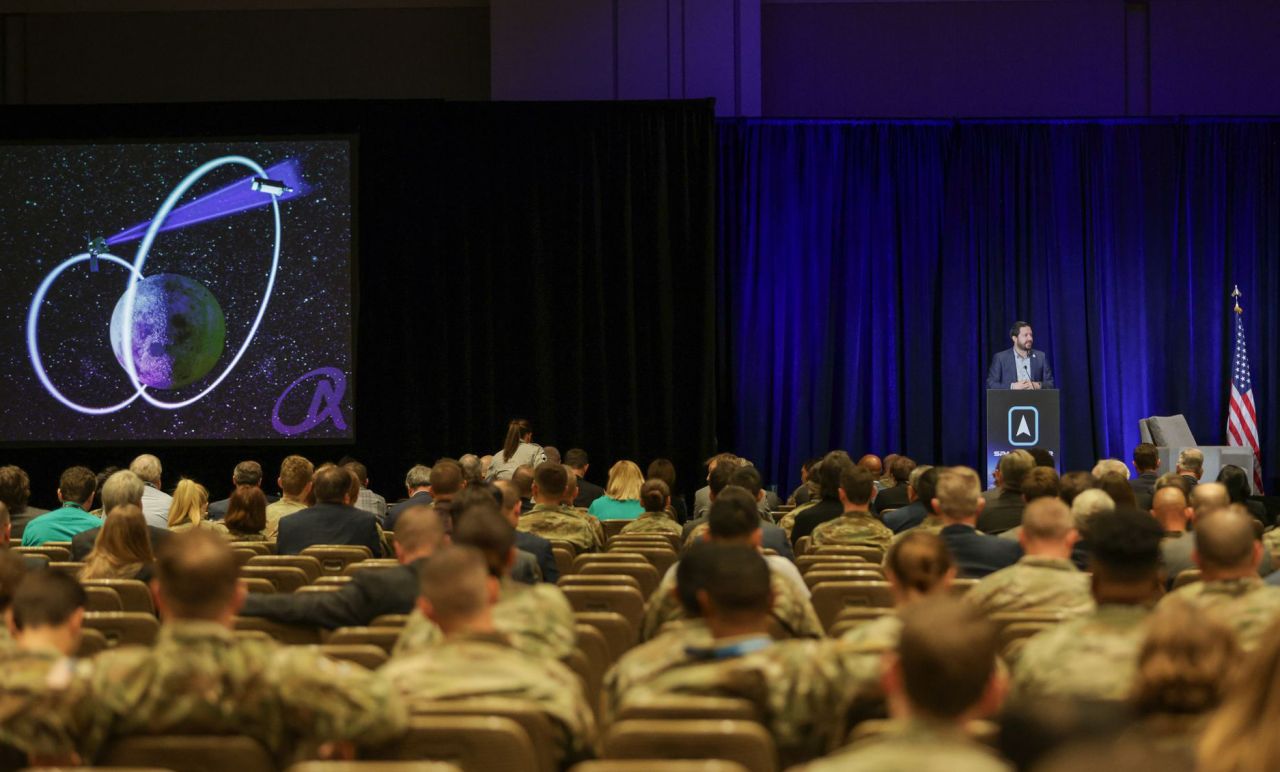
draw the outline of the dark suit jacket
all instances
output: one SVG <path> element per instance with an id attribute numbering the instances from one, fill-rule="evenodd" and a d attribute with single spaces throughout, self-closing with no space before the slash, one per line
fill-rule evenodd
<path id="1" fill-rule="evenodd" d="M 420 491 L 410 497 L 391 506 L 388 510 L 384 520 L 384 529 L 388 531 L 394 531 L 396 521 L 401 513 L 409 507 L 414 506 L 430 504 L 432 500 L 430 493 L 424 491 Z"/>
<path id="2" fill-rule="evenodd" d="M 101 527 L 97 527 L 77 534 L 71 540 L 72 560 L 79 562 L 83 562 L 93 547 Z M 169 530 L 147 525 L 153 550 L 156 550 L 171 533 Z"/>
<path id="3" fill-rule="evenodd" d="M 277 553 L 281 555 L 299 554 L 305 548 L 317 545 L 363 545 L 369 547 L 374 558 L 382 556 L 382 547 L 375 516 L 351 506 L 340 504 L 321 503 L 299 511 L 280 520 L 277 541 Z"/>
<path id="4" fill-rule="evenodd" d="M 427 559 L 423 558 L 408 565 L 358 571 L 352 575 L 352 580 L 334 592 L 285 594 L 253 593 L 247 596 L 239 615 L 266 618 L 279 623 L 315 626 L 331 629 L 346 626 L 364 626 L 380 615 L 409 613 L 413 608 L 419 593 L 418 572 Z"/>
<path id="5" fill-rule="evenodd" d="M 536 559 L 541 570 L 544 582 L 553 584 L 557 582 L 559 575 L 550 541 L 535 534 L 517 530 L 515 536 L 515 544 L 518 549 L 532 554 Z"/>
<path id="6" fill-rule="evenodd" d="M 989 535 L 978 533 L 972 526 L 956 524 L 945 526 L 940 532 L 940 536 L 946 544 L 958 569 L 958 573 L 961 578 L 981 578 L 1017 562 L 1022 555 L 1022 549 L 1017 542 Z"/>
<path id="7" fill-rule="evenodd" d="M 1147 510 L 1151 508 L 1155 484 L 1159 475 L 1155 472 L 1144 472 L 1136 477 L 1129 480 L 1129 485 L 1134 491 L 1137 505 L 1140 509 Z"/>
<path id="8" fill-rule="evenodd" d="M 16 515 L 11 513 L 10 520 L 10 539 L 15 545 L 21 543 L 22 538 L 25 528 L 28 523 L 41 515 L 46 514 L 49 510 L 40 509 L 28 505 L 22 513 Z"/>
<path id="9" fill-rule="evenodd" d="M 988 534 L 996 534 L 1016 527 L 1021 524 L 1022 515 L 1025 508 L 1025 502 L 1019 492 L 1010 491 L 1002 488 L 998 494 L 987 499 L 987 503 L 982 512 L 978 515 L 977 526 L 978 530 Z"/>
<path id="10" fill-rule="evenodd" d="M 989 370 L 987 381 L 987 389 L 1009 389 L 1018 379 L 1014 348 L 1011 348 L 994 354 Z M 1052 371 L 1043 351 L 1032 349 L 1030 366 L 1031 380 L 1040 382 L 1043 388 L 1050 389 L 1055 388 Z"/>
<path id="11" fill-rule="evenodd" d="M 925 507 L 923 501 L 917 501 L 900 508 L 884 516 L 883 520 L 884 524 L 896 533 L 900 533 L 921 524 L 930 513 Z"/>
<path id="12" fill-rule="evenodd" d="M 578 493 L 574 501 L 574 506 L 581 508 L 588 508 L 594 500 L 604 495 L 604 489 L 597 485 L 588 481 L 584 478 L 578 478 Z"/>
<path id="13" fill-rule="evenodd" d="M 908 487 L 906 483 L 900 483 L 893 487 L 878 491 L 872 505 L 875 512 L 881 512 L 886 509 L 895 509 L 907 506 L 909 502 L 907 491 Z"/>

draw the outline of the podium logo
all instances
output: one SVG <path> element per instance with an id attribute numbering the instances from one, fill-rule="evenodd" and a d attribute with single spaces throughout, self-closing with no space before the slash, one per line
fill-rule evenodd
<path id="1" fill-rule="evenodd" d="M 1038 409 L 1033 406 L 1014 406 L 1008 410 L 1008 438 L 1009 444 L 1015 447 L 1028 447 L 1035 446 L 1039 441 L 1039 416 Z"/>

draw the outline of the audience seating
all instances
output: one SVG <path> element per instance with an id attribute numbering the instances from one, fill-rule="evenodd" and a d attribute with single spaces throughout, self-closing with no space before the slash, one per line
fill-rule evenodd
<path id="1" fill-rule="evenodd" d="M 393 558 L 372 558 L 362 561 L 350 563 L 343 570 L 343 575 L 349 576 L 360 570 L 393 568 L 400 565 L 399 561 Z"/>
<path id="2" fill-rule="evenodd" d="M 361 644 L 329 643 L 318 646 L 319 652 L 330 658 L 355 663 L 371 670 L 376 670 L 388 661 L 389 653 L 381 647 L 371 644 Z"/>
<path id="3" fill-rule="evenodd" d="M 400 628 L 388 627 L 353 626 L 338 628 L 331 633 L 326 642 L 331 645 L 348 644 L 368 644 L 380 647 L 389 655 L 401 633 Z"/>
<path id="4" fill-rule="evenodd" d="M 831 630 L 840 612 L 849 607 L 873 607 L 890 608 L 894 605 L 889 583 L 881 581 L 837 581 L 823 583 L 814 587 L 811 602 L 825 630 Z"/>
<path id="5" fill-rule="evenodd" d="M 646 562 L 644 555 L 628 551 L 613 551 L 598 553 L 586 553 L 576 556 L 573 561 L 572 572 L 579 572 L 584 565 L 594 562 L 620 562 L 625 563 Z"/>
<path id="6" fill-rule="evenodd" d="M 577 573 L 561 576 L 557 583 L 561 588 L 571 585 L 604 586 L 627 586 L 634 587 L 637 591 L 641 591 L 641 585 L 636 577 L 621 573 Z M 653 568 L 646 563 L 646 568 Z"/>
<path id="7" fill-rule="evenodd" d="M 903 719 L 868 719 L 860 722 L 850 731 L 848 739 L 851 742 L 894 732 L 901 731 L 905 723 Z M 977 742 L 994 747 L 998 740 L 999 728 L 997 724 L 986 720 L 976 719 L 966 723 L 964 727 L 964 733 Z"/>
<path id="8" fill-rule="evenodd" d="M 370 750 L 363 755 L 370 758 L 447 761 L 466 771 L 481 770 L 496 772 L 539 772 L 532 742 L 521 725 L 508 718 L 493 716 L 446 715 L 417 715 L 410 718 L 407 732 L 396 742 Z"/>
<path id="9" fill-rule="evenodd" d="M 150 589 L 146 583 L 135 579 L 91 579 L 80 582 L 86 587 L 104 587 L 112 589 L 121 599 L 124 611 L 149 613 L 155 615 L 155 609 Z"/>
<path id="10" fill-rule="evenodd" d="M 663 772 L 750 772 L 739 763 L 723 760 L 690 760 L 684 761 L 663 759 L 635 760 L 623 760 L 613 759 L 583 762 L 572 767 L 568 772 L 652 772 L 659 769 Z"/>
<path id="11" fill-rule="evenodd" d="M 201 736 L 160 735 L 156 736 L 136 736 L 115 740 L 102 754 L 101 762 L 103 766 L 159 767 L 177 772 L 216 772 L 233 769 L 237 772 L 276 772 L 276 763 L 266 749 L 254 739 L 245 736 L 209 735 Z"/>
<path id="12" fill-rule="evenodd" d="M 849 555 L 818 555 L 810 553 L 796 558 L 795 562 L 800 571 L 804 573 L 816 566 L 825 566 L 829 568 L 850 568 L 854 564 L 860 564 L 867 566 L 873 565 L 859 556 Z"/>
<path id="13" fill-rule="evenodd" d="M 236 616 L 233 622 L 233 630 L 256 630 L 265 632 L 276 640 L 286 644 L 315 645 L 321 643 L 319 629 L 305 626 L 280 624 L 260 617 L 252 617 Z"/>
<path id="14" fill-rule="evenodd" d="M 798 558 L 809 553 L 812 543 L 812 536 L 804 536 L 797 540 L 793 546 L 793 550 L 796 557 Z"/>
<path id="15" fill-rule="evenodd" d="M 259 593 L 272 594 L 276 593 L 276 586 L 272 581 L 266 578 L 258 577 L 243 577 L 239 580 L 244 584 L 247 592 L 252 593 Z"/>
<path id="16" fill-rule="evenodd" d="M 335 575 L 342 574 L 347 565 L 372 558 L 372 553 L 369 548 L 362 545 L 315 545 L 302 550 L 301 554 L 312 556 L 319 560 L 326 575 Z"/>
<path id="17" fill-rule="evenodd" d="M 1173 582 L 1172 589 L 1177 589 L 1186 585 L 1201 581 L 1201 573 L 1200 569 L 1185 569 L 1178 573 Z"/>
<path id="18" fill-rule="evenodd" d="M 561 588 L 576 612 L 615 612 L 621 614 L 631 626 L 633 633 L 638 631 L 644 612 L 645 598 L 634 588 L 622 586 L 598 586 L 568 585 Z"/>
<path id="19" fill-rule="evenodd" d="M 232 551 L 237 561 L 237 564 L 242 567 L 248 563 L 253 557 L 266 557 L 266 555 L 254 550 L 242 547 L 235 547 Z"/>
<path id="20" fill-rule="evenodd" d="M 1059 614 L 1051 612 L 1025 611 L 1023 612 L 996 612 L 989 616 L 990 621 L 997 627 L 1000 638 L 1000 649 L 1002 657 L 1010 661 L 1025 643 L 1026 639 L 1044 630 L 1049 629 L 1063 621 L 1063 617 Z"/>
<path id="21" fill-rule="evenodd" d="M 74 578 L 78 578 L 85 565 L 83 562 L 61 561 L 53 561 L 48 564 L 49 570 L 64 574 Z"/>
<path id="22" fill-rule="evenodd" d="M 631 720 L 615 723 L 603 739 L 604 757 L 610 759 L 624 758 L 639 759 L 723 759 L 739 763 L 752 772 L 774 772 L 777 768 L 777 755 L 773 740 L 767 731 L 756 722 L 736 720 L 686 720 L 680 721 Z"/>
<path id="23" fill-rule="evenodd" d="M 229 544 L 233 550 L 250 550 L 259 555 L 269 555 L 274 554 L 274 549 L 266 542 L 244 541 L 234 541 Z"/>
<path id="24" fill-rule="evenodd" d="M 268 579 L 275 587 L 277 592 L 284 593 L 290 593 L 308 584 L 307 574 L 301 569 L 289 566 L 265 566 L 255 565 L 251 562 L 241 569 L 241 576 L 245 578 L 261 578 Z"/>
<path id="25" fill-rule="evenodd" d="M 342 588 L 338 585 L 327 584 L 323 585 L 310 584 L 298 588 L 293 592 L 298 593 L 326 593 L 335 592 Z"/>
<path id="26" fill-rule="evenodd" d="M 660 576 L 665 574 L 670 567 L 679 559 L 674 550 L 667 548 L 638 547 L 633 544 L 624 544 L 619 546 L 618 550 L 626 550 L 621 554 L 635 554 L 652 564 Z M 616 554 L 612 551 L 605 554 Z"/>
<path id="27" fill-rule="evenodd" d="M 847 632 L 871 621 L 896 613 L 894 608 L 876 607 L 846 607 L 839 612 L 834 623 L 828 631 L 829 635 L 834 638 L 839 638 Z"/>
<path id="28" fill-rule="evenodd" d="M 233 634 L 237 639 L 262 641 L 267 642 L 276 640 L 270 635 L 264 631 L 258 630 L 233 630 Z"/>
<path id="29" fill-rule="evenodd" d="M 444 762 L 394 761 L 316 761 L 295 764 L 289 767 L 287 772 L 465 772 L 459 766 Z"/>
<path id="30" fill-rule="evenodd" d="M 311 556 L 303 555 L 258 555 L 248 561 L 248 566 L 285 567 L 293 567 L 301 570 L 305 573 L 307 583 L 312 583 L 322 575 L 322 567 L 317 559 Z"/>
<path id="31" fill-rule="evenodd" d="M 617 720 L 658 720 L 671 721 L 694 720 L 737 720 L 759 722 L 761 717 L 753 704 L 745 700 L 733 698 L 683 695 L 668 695 L 631 700 L 618 712 Z"/>
<path id="32" fill-rule="evenodd" d="M 580 575 L 586 576 L 597 575 L 611 575 L 620 574 L 632 577 L 639 583 L 639 590 L 644 598 L 648 598 L 658 587 L 660 578 L 654 566 L 648 563 L 630 563 L 612 562 L 606 563 L 590 562 L 581 567 Z"/>
<path id="33" fill-rule="evenodd" d="M 611 549 L 625 545 L 633 545 L 642 546 L 650 544 L 661 546 L 667 546 L 678 551 L 682 546 L 682 540 L 679 534 L 669 533 L 634 533 L 630 534 L 621 534 L 608 540 L 607 548 Z"/>
<path id="34" fill-rule="evenodd" d="M 87 627 L 82 627 L 80 641 L 74 656 L 78 658 L 89 658 L 101 651 L 109 648 L 109 644 L 105 636 L 99 630 Z"/>
<path id="35" fill-rule="evenodd" d="M 111 588 L 99 586 L 85 586 L 86 598 L 85 610 L 96 612 L 125 611 L 124 606 L 119 595 Z"/>
<path id="36" fill-rule="evenodd" d="M 618 519 L 614 520 L 601 520 L 606 539 L 617 536 L 626 525 L 633 521 L 633 519 Z"/>
<path id="37" fill-rule="evenodd" d="M 883 561 L 885 551 L 879 547 L 840 545 L 824 545 L 817 548 L 810 553 L 819 556 L 851 556 L 860 557 L 870 563 L 878 565 Z"/>
<path id="38" fill-rule="evenodd" d="M 885 577 L 879 567 L 860 567 L 865 564 L 859 564 L 858 568 L 831 568 L 825 565 L 819 568 L 810 570 L 802 576 L 807 586 L 811 589 L 821 582 L 840 581 L 883 581 Z"/>
<path id="39" fill-rule="evenodd" d="M 411 703 L 410 710 L 415 719 L 423 716 L 492 717 L 507 719 L 518 725 L 533 746 L 532 758 L 538 772 L 556 772 L 559 739 L 561 731 L 540 707 L 524 701 L 498 698 L 476 698 L 470 699 Z"/>
<path id="40" fill-rule="evenodd" d="M 338 575 L 326 575 L 318 578 L 312 583 L 316 585 L 332 585 L 341 586 L 348 583 L 352 580 L 350 576 Z"/>
<path id="41" fill-rule="evenodd" d="M 974 578 L 957 578 L 952 580 L 950 589 L 953 595 L 958 597 L 964 595 L 970 589 L 976 585 L 981 580 Z"/>
<path id="42" fill-rule="evenodd" d="M 578 551 L 577 546 L 572 542 L 564 540 L 549 538 L 548 540 L 554 549 L 558 547 L 567 550 L 572 555 L 576 555 Z"/>
<path id="43" fill-rule="evenodd" d="M 552 552 L 556 565 L 558 571 L 561 577 L 565 576 L 573 572 L 574 568 L 574 551 L 560 546 L 552 546 Z"/>
<path id="44" fill-rule="evenodd" d="M 576 612 L 574 616 L 576 623 L 588 625 L 599 631 L 604 638 L 609 648 L 611 662 L 615 661 L 634 646 L 639 632 L 632 623 L 620 614 L 608 611 L 602 612 Z"/>
<path id="45" fill-rule="evenodd" d="M 375 627 L 382 627 L 403 628 L 407 623 L 409 618 L 409 614 L 385 614 L 377 617 L 370 622 L 368 626 Z"/>
<path id="46" fill-rule="evenodd" d="M 595 673 L 592 664 L 580 648 L 575 648 L 562 658 L 560 662 L 573 672 L 577 677 L 582 695 L 590 705 L 594 696 L 599 696 L 603 673 Z M 592 706 L 593 713 L 598 711 Z"/>
<path id="47" fill-rule="evenodd" d="M 604 674 L 613 663 L 609 643 L 599 629 L 591 625 L 581 622 L 575 622 L 575 629 L 577 641 L 576 646 L 583 654 L 591 668 L 595 685 L 594 690 L 588 691 L 588 697 L 594 705 L 599 694 Z"/>
<path id="48" fill-rule="evenodd" d="M 101 631 L 110 646 L 138 644 L 148 646 L 153 644 L 159 631 L 159 622 L 153 614 L 137 612 L 87 612 L 84 616 L 84 627 Z"/>
<path id="49" fill-rule="evenodd" d="M 46 545 L 27 547 L 14 547 L 11 549 L 15 552 L 28 555 L 44 555 L 51 562 L 68 562 L 72 560 L 72 555 L 69 547 L 55 546 L 51 543 Z"/>

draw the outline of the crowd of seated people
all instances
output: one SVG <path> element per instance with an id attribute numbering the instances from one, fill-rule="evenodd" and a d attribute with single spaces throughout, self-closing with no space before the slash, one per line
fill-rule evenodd
<path id="1" fill-rule="evenodd" d="M 970 468 L 833 450 L 804 464 L 801 485 L 785 503 L 770 495 L 752 462 L 724 452 L 708 459 L 706 484 L 686 503 L 669 460 L 614 462 L 604 488 L 589 483 L 586 451 L 557 452 L 534 444 L 528 422 L 516 421 L 499 452 L 410 465 L 399 496 L 373 493 L 368 468 L 353 459 L 316 464 L 299 454 L 283 459 L 272 497 L 256 460 L 237 464 L 226 499 L 211 503 L 207 487 L 185 478 L 166 491 L 160 459 L 147 453 L 109 474 L 71 466 L 59 477 L 54 510 L 34 509 L 29 477 L 15 466 L 0 469 L 0 766 L 100 764 L 136 735 L 241 735 L 252 739 L 276 768 L 309 759 L 455 758 L 457 747 L 410 741 L 425 715 L 520 715 L 535 752 L 522 766 L 543 772 L 621 753 L 614 738 L 649 727 L 640 719 L 738 716 L 768 737 L 764 769 L 1084 769 L 1104 763 L 1229 772 L 1280 769 L 1280 747 L 1267 728 L 1280 668 L 1280 533 L 1241 470 L 1226 466 L 1215 481 L 1202 480 L 1203 457 L 1189 450 L 1163 475 L 1152 445 L 1137 446 L 1131 463 L 1101 458 L 1092 469 L 1059 475 L 1047 454 L 1018 450 L 1003 456 L 990 487 Z M 150 593 L 145 612 L 160 625 L 146 642 L 96 642 L 115 617 L 96 610 L 105 589 L 131 583 Z M 704 751 L 652 745 L 654 760 L 677 753 L 736 759 L 738 751 L 708 733 Z M 306 576 L 302 587 L 245 581 L 262 567 Z M 372 635 L 374 661 L 335 642 Z"/>

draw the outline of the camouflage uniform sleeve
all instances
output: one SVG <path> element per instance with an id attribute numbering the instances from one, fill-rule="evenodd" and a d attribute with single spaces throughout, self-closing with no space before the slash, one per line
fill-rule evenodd
<path id="1" fill-rule="evenodd" d="M 410 615 L 394 647 L 391 655 L 393 659 L 410 655 L 435 645 L 443 640 L 443 634 L 439 627 L 425 617 L 420 611 L 415 609 Z"/>
<path id="2" fill-rule="evenodd" d="M 673 592 L 675 586 L 674 577 L 675 572 L 671 571 L 665 576 L 647 602 L 641 627 L 640 638 L 641 642 L 653 639 L 666 623 L 683 617 L 683 611 Z"/>
<path id="3" fill-rule="evenodd" d="M 508 602 L 501 601 L 494 607 L 494 623 L 496 628 L 510 637 L 514 647 L 529 654 L 558 660 L 569 655 L 576 645 L 577 639 L 572 606 L 558 587 L 546 584 L 540 584 L 523 589 L 520 600 Z"/>
<path id="4" fill-rule="evenodd" d="M 76 669 L 72 660 L 62 659 L 49 666 L 47 662 L 33 663 L 19 660 L 9 663 L 0 678 L 0 742 L 30 754 L 52 757 L 83 751 L 75 740 L 85 734 L 94 715 L 87 710 L 90 706 L 86 679 L 76 677 Z"/>
<path id="5" fill-rule="evenodd" d="M 810 600 L 801 596 L 791 581 L 774 573 L 772 580 L 772 585 L 775 592 L 775 598 L 773 612 L 776 617 L 794 636 L 804 638 L 825 638 L 825 632 L 821 622 Z"/>
<path id="6" fill-rule="evenodd" d="M 335 661 L 303 647 L 283 647 L 276 652 L 271 671 L 276 680 L 285 712 L 284 721 L 297 735 L 322 741 L 339 740 L 357 740 L 363 744 L 375 744 L 387 741 L 403 733 L 408 720 L 406 707 L 384 677 L 349 663 Z"/>

